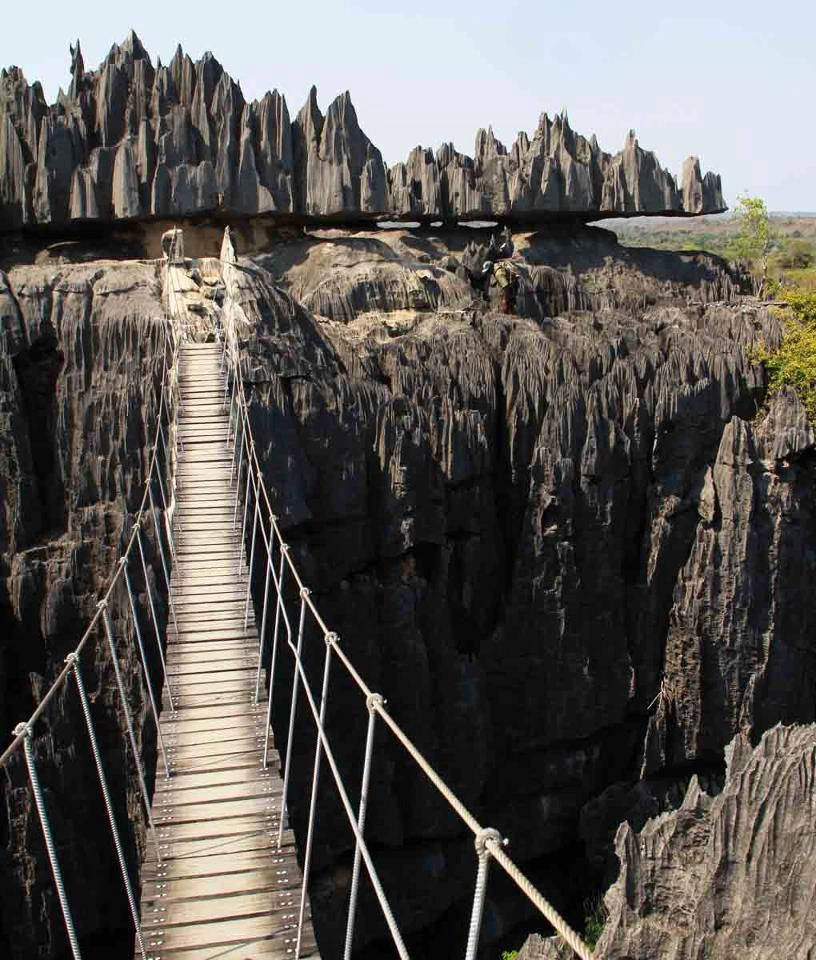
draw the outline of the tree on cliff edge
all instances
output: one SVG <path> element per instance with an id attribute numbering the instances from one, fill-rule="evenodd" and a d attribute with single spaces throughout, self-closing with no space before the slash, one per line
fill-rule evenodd
<path id="1" fill-rule="evenodd" d="M 773 238 L 769 215 L 764 199 L 758 197 L 751 197 L 746 194 L 738 197 L 735 208 L 735 216 L 738 226 L 738 230 L 734 245 L 737 256 L 747 262 L 758 284 L 757 294 L 761 297 L 765 288 L 768 270 L 768 257 Z"/>

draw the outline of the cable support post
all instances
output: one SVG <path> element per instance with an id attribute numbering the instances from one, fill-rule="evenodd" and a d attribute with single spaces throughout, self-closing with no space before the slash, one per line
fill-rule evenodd
<path id="1" fill-rule="evenodd" d="M 147 953 L 143 939 L 139 915 L 127 867 L 125 856 L 115 818 L 109 787 L 103 765 L 80 668 L 78 653 L 72 652 L 66 657 L 66 661 L 73 669 L 83 714 L 85 720 L 100 785 L 128 902 L 134 925 L 135 935 L 143 960 L 147 960 Z"/>
<path id="2" fill-rule="evenodd" d="M 282 613 L 288 630 L 288 620 L 283 603 L 283 578 L 285 571 L 285 554 L 288 547 L 282 543 L 278 577 L 275 582 L 277 598 L 272 650 L 270 661 L 270 670 L 268 680 L 268 698 L 264 739 L 263 769 L 267 768 L 268 760 L 269 732 L 271 727 L 275 672 L 276 666 L 279 631 L 279 627 Z"/>
<path id="3" fill-rule="evenodd" d="M 32 730 L 29 721 L 23 721 L 14 728 L 14 737 L 23 737 L 22 741 L 29 780 L 32 790 L 54 882 L 57 892 L 66 931 L 74 960 L 82 960 L 70 907 L 66 893 L 48 816 L 36 766 L 32 745 Z"/>
<path id="4" fill-rule="evenodd" d="M 287 799 L 291 765 L 293 741 L 300 679 L 300 660 L 303 641 L 306 605 L 305 601 L 308 591 L 304 594 L 305 588 L 301 588 L 301 601 L 297 643 L 295 654 L 295 665 L 285 759 L 282 798 L 277 846 L 279 851 L 282 845 L 284 825 L 284 820 L 287 815 Z"/>
<path id="5" fill-rule="evenodd" d="M 334 646 L 334 640 L 329 639 L 331 635 L 327 634 L 325 638 L 325 656 L 319 717 L 317 721 L 317 734 L 315 750 L 306 846 L 304 857 L 295 954 L 296 958 L 300 956 L 307 891 L 310 873 L 320 771 L 322 752 L 321 732 L 324 728 L 328 694 L 332 650 Z"/>
<path id="6" fill-rule="evenodd" d="M 348 820 L 356 839 L 360 843 L 361 855 L 365 863 L 372 886 L 382 909 L 384 917 L 401 960 L 410 960 L 409 956 L 381 883 L 367 846 L 358 828 L 351 805 L 325 731 L 318 727 L 326 758 L 332 771 L 334 781 Z M 313 717 L 317 721 L 318 713 L 302 663 L 299 659 L 295 661 L 298 674 L 302 675 L 304 691 Z"/>
<path id="7" fill-rule="evenodd" d="M 485 901 L 489 867 L 490 853 L 488 846 L 488 841 L 501 844 L 502 838 L 498 831 L 492 828 L 483 828 L 474 836 L 474 844 L 477 856 L 477 872 L 474 893 L 474 897 L 467 942 L 465 960 L 476 960 Z"/>
<path id="8" fill-rule="evenodd" d="M 366 706 L 368 710 L 368 718 L 364 754 L 364 760 L 357 819 L 357 836 L 355 840 L 355 847 L 344 948 L 344 960 L 351 960 L 359 889 L 359 882 L 361 863 L 361 846 L 364 835 L 370 778 L 373 761 L 373 754 L 375 727 L 377 712 L 376 707 L 385 703 L 383 697 L 376 693 L 369 693 L 366 697 Z"/>
<path id="9" fill-rule="evenodd" d="M 275 529 L 274 522 L 270 521 L 269 539 L 266 541 L 267 553 L 266 575 L 265 579 L 263 609 L 259 641 L 259 648 L 254 699 L 256 705 L 259 701 L 259 696 L 263 655 L 265 647 L 265 642 L 270 584 L 273 567 L 273 553 Z"/>

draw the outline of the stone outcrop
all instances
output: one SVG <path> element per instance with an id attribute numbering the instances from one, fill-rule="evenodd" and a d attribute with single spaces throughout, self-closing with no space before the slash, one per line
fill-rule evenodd
<path id="1" fill-rule="evenodd" d="M 113 572 L 141 498 L 155 424 L 165 336 L 158 273 L 153 265 L 95 263 L 88 265 L 22 266 L 0 273 L 0 595 L 0 740 L 4 749 L 14 726 L 29 716 L 80 639 Z M 78 931 L 89 954 L 128 953 L 130 918 L 118 881 L 118 868 L 75 687 L 70 682 L 37 723 L 34 750 Z M 23 760 L 19 753 L 0 779 L 0 954 L 15 960 L 65 956 L 68 948 Z M 144 837 L 144 820 L 132 761 L 125 747 L 125 725 L 105 637 L 96 634 L 86 646 L 81 665 L 130 867 L 135 878 Z M 155 727 L 149 714 L 123 592 L 117 589 L 111 597 L 111 610 L 137 734 L 151 775 L 155 762 Z M 163 618 L 163 577 L 155 546 L 155 528 L 149 519 L 144 526 L 148 570 Z M 140 600 L 144 636 L 151 638 L 143 576 L 138 558 L 130 570 Z M 161 682 L 160 666 L 153 662 L 154 680 Z"/>
<path id="2" fill-rule="evenodd" d="M 378 149 L 361 130 L 348 91 L 335 99 L 323 115 L 314 87 L 293 122 L 284 99 L 276 90 L 248 104 L 237 84 L 209 52 L 195 63 L 179 48 L 168 65 L 154 64 L 133 32 L 121 45 L 115 45 L 97 71 L 85 71 L 79 44 L 72 51 L 72 83 L 52 106 L 46 104 L 40 84 L 29 85 L 17 66 L 0 72 L 0 229 L 212 213 L 235 215 L 265 214 L 295 221 L 394 218 L 422 221 L 492 219 L 538 222 L 561 218 L 584 220 L 639 214 L 698 214 L 725 209 L 718 175 L 701 173 L 698 158 L 686 160 L 679 183 L 630 133 L 622 151 L 613 155 L 603 152 L 596 141 L 573 132 L 564 113 L 552 120 L 544 113 L 532 138 L 521 132 L 509 150 L 489 130 L 478 130 L 473 158 L 446 144 L 435 152 L 417 146 L 405 162 L 387 168 Z"/>
<path id="3" fill-rule="evenodd" d="M 813 784 L 816 777 L 816 726 L 775 727 L 766 733 L 754 749 L 746 736 L 738 735 L 726 749 L 726 776 L 723 790 L 713 797 L 704 791 L 694 776 L 679 808 L 648 821 L 638 833 L 624 822 L 618 830 L 615 844 L 620 866 L 618 879 L 605 896 L 608 917 L 594 955 L 600 960 L 653 960 L 702 960 L 707 957 L 744 957 L 748 960 L 774 960 L 780 956 L 803 960 L 812 956 L 816 934 L 813 919 L 816 891 L 813 861 L 816 848 L 816 822 L 813 815 Z M 551 939 L 532 937 L 519 954 L 519 960 L 565 960 L 571 955 Z"/>

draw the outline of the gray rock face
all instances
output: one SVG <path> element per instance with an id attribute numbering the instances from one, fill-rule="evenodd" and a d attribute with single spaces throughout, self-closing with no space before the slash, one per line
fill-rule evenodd
<path id="1" fill-rule="evenodd" d="M 158 276 L 154 265 L 93 264 L 85 266 L 16 267 L 0 275 L 0 580 L 0 726 L 4 748 L 16 723 L 28 717 L 78 642 L 109 579 L 139 503 L 156 419 L 164 335 Z M 117 863 L 75 689 L 69 684 L 36 725 L 35 754 L 77 928 L 87 950 L 128 952 L 130 919 L 119 888 Z M 22 759 L 19 755 L 0 779 L 0 954 L 17 960 L 67 955 L 63 924 Z M 144 825 L 133 764 L 124 747 L 125 727 L 105 636 L 95 636 L 84 650 L 81 665 L 130 867 L 135 878 L 144 839 Z M 149 716 L 123 591 L 112 595 L 111 610 L 137 734 L 150 770 L 155 764 L 155 728 Z M 145 524 L 148 572 L 164 616 L 162 578 L 151 522 Z M 142 604 L 142 628 L 150 639 L 143 574 L 135 566 L 131 573 Z M 159 683 L 160 667 L 150 664 Z"/>
<path id="2" fill-rule="evenodd" d="M 168 66 L 154 65 L 133 32 L 121 45 L 115 45 L 97 71 L 85 71 L 79 44 L 73 49 L 70 91 L 49 108 L 38 83 L 30 86 L 16 66 L 0 73 L 0 229 L 199 213 L 266 214 L 301 220 L 398 218 L 427 220 L 484 219 L 537 222 L 560 218 L 585 220 L 632 214 L 697 214 L 725 209 L 718 176 L 701 173 L 697 158 L 686 161 L 679 184 L 630 133 L 622 151 L 612 156 L 571 130 L 566 115 L 541 118 L 532 139 L 522 132 L 509 151 L 487 130 L 478 130 L 473 159 L 445 144 L 436 152 L 416 147 L 405 162 L 387 168 L 379 151 L 361 130 L 348 91 L 335 99 L 323 116 L 314 89 L 292 123 L 283 97 L 276 90 L 251 104 L 210 52 L 195 63 L 179 48 Z"/>
<path id="3" fill-rule="evenodd" d="M 721 762 L 723 748 L 738 732 L 756 738 L 779 720 L 811 721 L 816 713 L 812 649 L 814 603 L 804 590 L 816 573 L 812 547 L 816 517 L 812 428 L 793 394 L 780 394 L 761 422 L 754 417 L 764 395 L 764 374 L 749 358 L 758 339 L 778 343 L 781 322 L 765 305 L 743 294 L 742 278 L 714 256 L 623 249 L 605 230 L 551 227 L 538 233 L 516 233 L 520 317 L 473 305 L 465 267 L 484 257 L 485 245 L 473 231 L 315 231 L 243 258 L 227 299 L 239 315 L 254 433 L 271 497 L 304 580 L 364 676 L 470 809 L 510 838 L 512 854 L 566 911 L 579 908 L 621 818 L 641 823 L 659 809 L 657 783 L 673 785 Z M 90 408 L 87 442 L 73 430 L 78 418 L 53 417 L 56 436 L 115 453 L 126 423 L 143 444 L 148 431 L 135 406 L 126 418 L 115 404 L 134 396 L 148 346 L 134 339 L 152 315 L 153 267 L 98 264 L 11 269 L 1 316 L 52 317 L 67 369 L 79 371 L 68 395 L 80 411 L 108 396 L 111 409 Z M 375 757 L 367 831 L 379 870 L 415 956 L 449 957 L 462 951 L 476 863 L 471 839 L 382 730 Z M 340 952 L 352 839 L 329 792 L 319 808 L 311 902 L 324 956 Z M 13 588 L 7 608 L 12 640 L 4 664 L 7 688 L 29 689 L 65 651 L 19 669 L 20 651 L 57 649 L 43 593 Z M 327 707 L 338 762 L 353 796 L 359 783 L 367 712 L 338 670 Z M 8 401 L 17 426 L 0 434 L 31 466 L 0 474 L 7 503 L 39 497 L 34 463 L 49 459 L 16 436 L 31 432 L 24 401 Z M 521 898 L 491 878 L 483 939 L 489 957 L 515 925 L 532 919 Z M 302 714 L 295 729 L 291 815 L 303 841 L 315 738 Z M 36 527 L 34 506 L 13 508 L 8 564 L 31 565 L 30 538 L 38 535 L 55 551 L 64 541 Z M 112 481 L 122 473 L 137 490 L 145 451 L 120 472 L 104 457 L 91 501 L 101 513 L 123 510 Z M 355 945 L 361 958 L 386 953 L 379 911 L 365 887 Z M 106 575 L 118 525 L 90 529 L 108 551 L 63 572 L 76 595 L 92 595 L 78 569 Z M 59 451 L 52 474 L 73 488 L 94 458 L 67 459 Z M 61 289 L 70 278 L 98 278 L 68 312 Z M 13 853 L 12 890 L 2 903 L 22 903 L 27 878 Z M 308 668 L 319 682 L 323 643 L 308 635 Z M 54 515 L 74 517 L 73 499 L 54 485 Z M 174 82 L 194 96 L 194 68 L 180 62 Z M 273 718 L 278 742 L 286 742 L 288 714 L 280 707 Z M 102 279 L 120 278 L 121 296 L 103 295 Z M 39 361 L 46 387 L 54 369 L 47 353 Z M 53 739 L 64 744 L 68 714 Z M 112 422 L 116 444 L 101 448 Z M 580 845 L 594 848 L 586 871 Z"/>
<path id="4" fill-rule="evenodd" d="M 467 804 L 513 839 L 513 854 L 533 866 L 575 841 L 583 808 L 615 783 L 687 777 L 689 769 L 709 767 L 739 729 L 757 735 L 778 720 L 814 717 L 814 680 L 809 652 L 814 606 L 802 592 L 814 573 L 812 433 L 793 394 L 781 394 L 762 423 L 752 422 L 764 388 L 762 372 L 748 360 L 757 337 L 777 343 L 780 323 L 764 306 L 739 294 L 739 279 L 714 258 L 623 251 L 602 231 L 517 236 L 520 319 L 461 309 L 469 290 L 456 265 L 483 255 L 466 234 L 324 233 L 246 260 L 234 298 L 242 310 L 256 435 L 261 435 L 266 478 L 305 577 L 330 621 L 354 651 L 355 660 Z M 473 863 L 471 843 L 401 753 L 384 743 L 375 774 L 377 802 L 370 829 L 382 874 L 409 934 L 434 929 L 440 956 L 466 927 Z M 340 937 L 348 851 L 339 811 L 328 800 L 320 812 L 318 870 L 312 893 L 316 930 L 330 953 Z M 328 713 L 345 731 L 339 754 L 352 784 L 358 782 L 365 715 L 340 685 Z M 305 725 L 296 732 L 295 797 L 308 796 L 312 742 Z M 500 890 L 489 905 L 486 944 L 520 919 Z M 361 921 L 360 946 L 383 935 L 370 901 Z M 558 896 L 563 876 L 551 872 L 540 881 Z M 306 809 L 293 799 L 294 826 L 303 832 Z M 278 737 L 285 735 L 286 716 L 276 717 Z"/>
<path id="5" fill-rule="evenodd" d="M 748 960 L 769 960 L 782 956 L 803 960 L 813 955 L 816 930 L 813 920 L 816 890 L 813 862 L 816 845 L 816 822 L 813 815 L 813 784 L 816 773 L 816 726 L 773 727 L 753 749 L 746 736 L 739 735 L 726 750 L 727 770 L 724 789 L 715 797 L 707 795 L 693 778 L 680 809 L 652 820 L 638 833 L 622 823 L 616 839 L 616 849 L 621 865 L 618 880 L 605 897 L 610 916 L 595 955 L 600 958 L 660 958 L 664 960 L 702 960 L 706 957 L 744 957 Z"/>

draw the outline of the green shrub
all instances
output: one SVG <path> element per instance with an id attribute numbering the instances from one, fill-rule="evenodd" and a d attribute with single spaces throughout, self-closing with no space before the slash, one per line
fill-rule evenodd
<path id="1" fill-rule="evenodd" d="M 597 895 L 584 902 L 585 917 L 584 922 L 583 939 L 590 948 L 594 949 L 603 932 L 604 927 L 608 918 L 608 913 L 602 895 Z"/>
<path id="2" fill-rule="evenodd" d="M 501 955 L 501 960 L 515 960 L 518 956 L 519 950 L 504 950 Z"/>
<path id="3" fill-rule="evenodd" d="M 768 374 L 769 398 L 773 397 L 784 385 L 794 388 L 812 420 L 816 424 L 816 292 L 797 289 L 783 292 L 782 296 L 786 303 L 785 312 L 785 333 L 779 348 L 771 353 L 762 349 L 756 357 L 764 364 Z"/>

